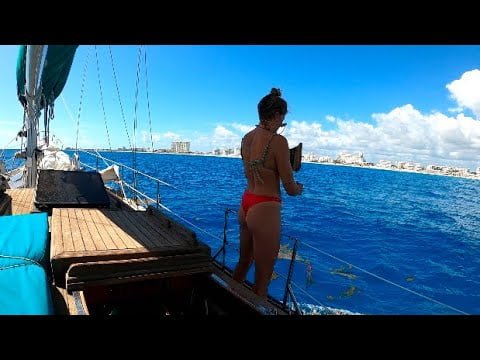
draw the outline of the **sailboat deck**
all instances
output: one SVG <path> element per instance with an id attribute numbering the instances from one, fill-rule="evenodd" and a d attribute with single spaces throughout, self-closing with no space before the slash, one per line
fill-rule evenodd
<path id="1" fill-rule="evenodd" d="M 194 233 L 164 217 L 158 212 L 152 210 L 144 211 L 124 211 L 120 209 L 70 208 L 53 208 L 51 220 L 51 260 L 56 284 L 63 286 L 67 274 L 66 284 L 82 284 L 86 281 L 94 282 L 111 281 L 114 277 L 118 282 L 122 278 L 136 276 L 144 276 L 165 271 L 193 271 L 200 263 L 200 268 L 209 266 L 210 248 L 197 240 Z"/>
<path id="2" fill-rule="evenodd" d="M 11 199 L 11 209 L 12 215 L 24 214 L 29 213 L 33 211 L 33 200 L 35 192 L 35 188 L 21 188 L 17 189 L 7 189 L 6 193 Z"/>

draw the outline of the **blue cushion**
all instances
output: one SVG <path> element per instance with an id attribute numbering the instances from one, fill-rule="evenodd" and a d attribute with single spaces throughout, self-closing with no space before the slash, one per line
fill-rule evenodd
<path id="1" fill-rule="evenodd" d="M 48 214 L 44 212 L 38 213 L 4 216 L 0 216 L 0 255 L 7 256 L 28 258 L 37 262 L 43 262 L 48 261 Z M 5 263 L 5 259 L 0 256 L 0 267 Z"/>
<path id="2" fill-rule="evenodd" d="M 43 267 L 32 263 L 0 267 L 0 315 L 53 315 L 54 311 L 51 297 L 50 288 L 46 273 Z"/>
<path id="3" fill-rule="evenodd" d="M 47 315 L 54 314 L 50 291 L 49 279 L 46 272 L 42 265 L 48 263 L 48 213 L 35 213 L 9 216 L 0 216 L 0 315 Z"/>

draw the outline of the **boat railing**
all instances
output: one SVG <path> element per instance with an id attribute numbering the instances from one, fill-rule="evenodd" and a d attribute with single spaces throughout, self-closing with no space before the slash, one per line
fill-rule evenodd
<path id="1" fill-rule="evenodd" d="M 12 156 L 8 158 L 4 156 L 4 151 L 0 152 L 0 162 L 4 162 L 3 163 L 6 169 L 7 173 L 13 172 L 15 169 L 22 165 L 24 161 L 23 160 L 19 160 L 16 156 L 15 157 L 16 153 L 15 151 Z"/>
<path id="2" fill-rule="evenodd" d="M 129 166 L 113 160 L 107 158 L 98 153 L 98 151 L 95 153 L 85 150 L 78 149 L 78 150 L 91 156 L 95 157 L 95 166 L 89 165 L 84 162 L 80 162 L 81 165 L 94 170 L 99 171 L 99 161 L 102 160 L 107 167 L 112 165 L 116 165 L 119 167 L 120 175 L 120 181 L 121 185 L 125 186 L 134 193 L 134 200 L 138 199 L 137 195 L 141 196 L 147 201 L 156 205 L 157 209 L 161 207 L 160 190 L 160 186 L 165 186 L 177 189 L 176 187 L 168 183 L 161 180 Z M 155 183 L 156 190 L 156 194 L 155 199 L 141 192 L 137 189 L 135 185 L 136 181 L 133 182 L 133 185 L 129 184 L 123 177 L 122 175 L 125 174 L 125 170 L 129 170 L 133 174 L 132 179 L 136 180 L 135 179 L 137 175 L 144 177 Z M 126 194 L 123 194 L 124 197 L 127 197 Z"/>
<path id="3" fill-rule="evenodd" d="M 293 304 L 296 313 L 301 315 L 302 313 L 295 295 L 291 284 L 292 282 L 293 271 L 296 258 L 298 244 L 298 240 L 295 239 L 291 257 L 290 260 L 288 274 L 286 280 L 283 300 L 283 304 L 286 308 L 289 297 L 291 300 L 291 304 Z"/>

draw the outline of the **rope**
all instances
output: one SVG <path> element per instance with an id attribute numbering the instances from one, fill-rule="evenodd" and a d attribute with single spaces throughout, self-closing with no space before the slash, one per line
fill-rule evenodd
<path id="1" fill-rule="evenodd" d="M 75 120 L 74 120 L 72 115 L 71 112 L 71 111 L 62 93 L 60 96 L 60 97 L 65 108 L 67 112 L 67 114 L 73 123 L 75 124 Z"/>
<path id="2" fill-rule="evenodd" d="M 380 280 L 388 283 L 401 289 L 425 299 L 446 307 L 457 312 L 466 315 L 470 315 L 465 312 L 447 304 L 441 302 L 432 298 L 405 287 L 368 271 L 352 264 L 337 257 L 319 249 L 303 241 L 302 242 L 303 244 L 310 248 L 319 252 L 329 257 L 345 264 L 349 266 L 357 269 L 367 274 Z"/>
<path id="3" fill-rule="evenodd" d="M 199 199 L 200 200 L 205 201 L 205 198 L 200 196 L 193 192 L 189 192 L 169 183 L 154 177 L 125 165 L 104 157 L 97 152 L 97 155 L 93 154 L 87 150 L 81 149 L 80 151 L 90 155 L 100 157 L 105 163 L 105 160 L 111 162 L 112 164 L 116 164 L 132 171 L 136 171 L 137 173 L 161 184 L 172 188 L 193 198 Z M 234 214 L 239 212 L 235 210 L 230 208 L 224 204 L 221 204 L 217 202 L 213 201 L 209 199 L 209 203 L 217 206 L 222 209 L 226 210 L 225 209 Z"/>
<path id="4" fill-rule="evenodd" d="M 14 137 L 12 140 L 5 145 L 4 146 L 1 153 L 0 154 L 0 159 L 4 157 L 4 153 L 6 149 L 6 147 L 7 147 L 13 142 L 17 140 L 17 137 Z"/>
<path id="5" fill-rule="evenodd" d="M 108 167 L 110 166 L 101 155 L 98 151 L 98 149 L 95 149 L 95 151 L 98 156 L 99 157 L 101 158 L 107 167 Z"/>
<path id="6" fill-rule="evenodd" d="M 80 163 L 79 161 L 80 165 L 82 165 L 96 171 L 96 168 L 92 166 L 87 164 L 80 161 Z"/>
<path id="7" fill-rule="evenodd" d="M 105 160 L 123 167 L 132 171 L 136 171 L 137 173 L 150 179 L 158 182 L 164 185 L 172 188 L 176 190 L 192 197 L 200 200 L 205 201 L 205 198 L 200 196 L 193 192 L 189 192 L 169 183 L 149 175 L 133 168 L 110 159 L 104 157 L 97 153 L 97 155 L 93 154 L 87 150 L 81 149 L 80 151 L 95 157 L 98 155 L 101 159 L 105 161 Z M 219 208 L 226 209 L 233 213 L 237 213 L 237 211 L 229 208 L 225 204 L 221 204 L 215 201 L 209 200 L 210 203 L 219 207 Z"/>
<path id="8" fill-rule="evenodd" d="M 146 89 L 147 104 L 148 112 L 149 124 L 150 132 L 151 146 L 152 152 L 154 149 L 153 139 L 152 130 L 151 119 L 150 104 L 149 100 L 148 83 L 147 61 L 147 53 L 145 50 L 144 54 L 145 72 L 145 77 L 146 85 L 145 83 Z"/>
<path id="9" fill-rule="evenodd" d="M 15 170 L 15 164 L 16 162 L 15 151 L 9 159 L 5 158 L 1 153 L 0 156 L 0 160 L 1 162 L 3 158 L 3 162 L 6 168 L 7 173 L 9 173 L 11 171 Z M 7 165 L 10 164 L 12 165 Z"/>
<path id="10" fill-rule="evenodd" d="M 78 148 L 79 128 L 80 118 L 82 106 L 83 96 L 85 84 L 87 68 L 88 68 L 88 61 L 91 48 L 87 53 L 85 62 L 83 72 L 81 87 L 81 91 L 79 105 L 77 121 L 76 142 L 76 153 L 78 153 Z"/>
<path id="11" fill-rule="evenodd" d="M 0 254 L 0 258 L 4 258 L 11 259 L 21 260 L 25 261 L 30 262 L 39 266 L 43 266 L 40 263 L 32 259 L 24 257 L 17 256 L 13 256 L 5 255 Z"/>
<path id="12" fill-rule="evenodd" d="M 100 71 L 98 57 L 97 46 L 95 44 L 95 52 L 97 71 L 97 75 L 99 87 L 101 104 L 103 113 L 105 127 L 106 129 L 107 137 L 110 150 L 111 152 L 112 150 L 109 132 L 108 128 L 106 115 L 103 98 L 103 93 L 102 88 L 100 75 Z"/>
<path id="13" fill-rule="evenodd" d="M 105 161 L 105 160 L 109 161 L 113 164 L 115 164 L 130 170 L 132 171 L 136 171 L 137 173 L 142 175 L 153 180 L 157 181 L 162 184 L 173 188 L 179 190 L 179 189 L 175 187 L 175 186 L 156 178 L 142 172 L 134 169 L 126 165 L 117 162 L 107 158 L 106 158 L 100 155 L 102 154 L 97 153 L 100 158 Z M 80 151 L 90 155 L 92 156 L 96 156 L 97 155 L 91 153 L 87 150 L 81 149 Z"/>
<path id="14" fill-rule="evenodd" d="M 133 141 L 134 145 L 133 150 L 133 167 L 136 171 L 137 166 L 136 165 L 136 139 L 137 117 L 138 100 L 139 84 L 140 71 L 141 61 L 141 48 L 139 45 L 138 52 L 137 62 L 136 81 L 135 95 L 134 110 L 133 133 Z M 134 180 L 133 183 L 135 188 L 136 188 L 137 182 L 136 173 L 135 171 L 133 175 Z"/>
<path id="15" fill-rule="evenodd" d="M 117 94 L 117 96 L 119 100 L 124 127 L 126 132 L 130 148 L 132 148 L 132 145 L 128 131 L 128 129 L 124 112 L 123 107 L 121 100 L 119 88 L 115 70 L 114 62 L 112 53 L 110 44 L 109 46 L 109 50 L 111 62 L 114 78 Z"/>

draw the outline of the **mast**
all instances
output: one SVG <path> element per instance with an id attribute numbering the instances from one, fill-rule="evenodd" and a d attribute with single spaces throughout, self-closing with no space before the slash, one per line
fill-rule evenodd
<path id="1" fill-rule="evenodd" d="M 26 53 L 26 83 L 25 87 L 26 109 L 26 125 L 27 135 L 26 158 L 27 179 L 25 185 L 30 188 L 35 187 L 37 179 L 37 155 L 36 151 L 37 145 L 37 135 L 39 123 L 40 111 L 40 100 L 42 91 L 41 84 L 42 74 L 48 46 L 44 45 L 28 45 Z"/>

